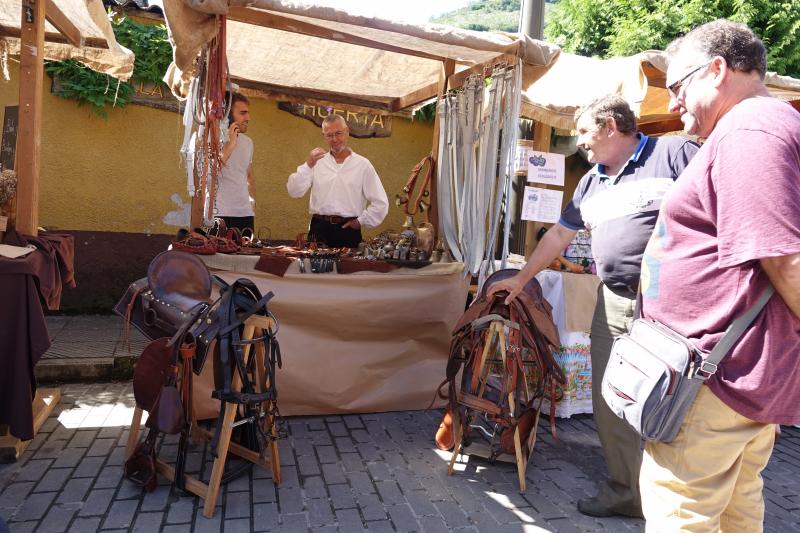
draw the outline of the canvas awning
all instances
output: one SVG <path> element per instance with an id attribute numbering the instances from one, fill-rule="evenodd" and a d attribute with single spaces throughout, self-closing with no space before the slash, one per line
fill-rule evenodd
<path id="1" fill-rule="evenodd" d="M 626 98 L 639 118 L 640 129 L 654 133 L 663 133 L 682 129 L 678 114 L 667 112 L 669 98 L 665 87 L 666 57 L 663 52 L 651 50 L 631 56 L 603 60 L 561 53 L 558 60 L 546 74 L 527 88 L 523 94 L 522 115 L 563 130 L 573 130 L 575 125 L 573 116 L 577 108 L 605 94 L 616 93 Z M 800 80 L 768 72 L 765 81 L 772 95 L 787 101 L 800 102 Z"/>
<path id="2" fill-rule="evenodd" d="M 455 63 L 456 81 L 466 76 L 470 68 L 500 62 L 513 63 L 522 59 L 526 84 L 530 84 L 544 74 L 561 52 L 557 46 L 512 34 L 470 31 L 437 24 L 415 25 L 350 14 L 330 7 L 297 4 L 279 0 L 164 0 L 164 11 L 174 48 L 174 63 L 165 79 L 177 97 L 184 97 L 195 68 L 194 63 L 198 53 L 216 34 L 216 15 L 227 15 L 227 54 L 232 79 L 241 86 L 276 94 L 316 98 L 395 111 L 435 97 L 443 61 L 451 60 Z"/>
<path id="3" fill-rule="evenodd" d="M 101 0 L 46 0 L 45 46 L 44 55 L 45 60 L 62 60 L 73 59 L 96 71 L 107 74 L 124 81 L 130 78 L 133 71 L 134 55 L 131 51 L 121 46 L 117 42 Z M 0 5 L 0 51 L 18 55 L 20 51 L 20 33 L 22 9 L 21 0 L 1 0 Z"/>

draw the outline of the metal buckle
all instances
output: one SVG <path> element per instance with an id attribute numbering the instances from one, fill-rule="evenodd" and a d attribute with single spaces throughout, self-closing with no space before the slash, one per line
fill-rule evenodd
<path id="1" fill-rule="evenodd" d="M 704 360 L 700 365 L 695 371 L 695 376 L 698 376 L 704 380 L 706 380 L 717 372 L 718 365 Z"/>

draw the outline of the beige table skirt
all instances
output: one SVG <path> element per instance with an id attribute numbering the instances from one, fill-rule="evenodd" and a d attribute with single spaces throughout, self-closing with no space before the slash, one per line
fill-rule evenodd
<path id="1" fill-rule="evenodd" d="M 278 335 L 284 366 L 277 372 L 278 404 L 282 415 L 312 415 L 424 409 L 430 403 L 437 386 L 444 379 L 451 331 L 464 309 L 469 282 L 462 274 L 463 266 L 459 264 L 432 265 L 418 271 L 402 269 L 385 274 L 361 273 L 345 275 L 291 274 L 281 277 L 252 270 L 246 271 L 238 257 L 224 258 L 226 267 L 236 271 L 214 270 L 216 274 L 230 283 L 243 276 L 254 281 L 263 293 L 273 291 L 275 296 L 268 305 L 280 322 Z M 211 268 L 220 266 L 220 256 L 204 258 Z M 205 395 L 202 383 L 197 393 Z"/>

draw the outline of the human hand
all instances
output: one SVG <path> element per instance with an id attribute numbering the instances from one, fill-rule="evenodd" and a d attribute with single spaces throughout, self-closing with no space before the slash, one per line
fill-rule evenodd
<path id="1" fill-rule="evenodd" d="M 507 290 L 508 294 L 504 302 L 506 305 L 510 305 L 523 290 L 525 283 L 521 278 L 521 273 L 514 276 L 494 283 L 487 289 L 487 297 L 492 298 L 496 293 Z"/>
<path id="2" fill-rule="evenodd" d="M 228 131 L 228 137 L 230 142 L 234 142 L 237 138 L 239 131 L 239 126 L 236 122 L 232 122 L 229 126 Z"/>
<path id="3" fill-rule="evenodd" d="M 318 160 L 320 160 L 326 154 L 326 150 L 318 147 L 311 151 L 306 163 L 311 168 L 313 168 Z"/>
<path id="4" fill-rule="evenodd" d="M 347 222 L 340 227 L 344 228 L 361 229 L 361 225 L 357 218 Z"/>

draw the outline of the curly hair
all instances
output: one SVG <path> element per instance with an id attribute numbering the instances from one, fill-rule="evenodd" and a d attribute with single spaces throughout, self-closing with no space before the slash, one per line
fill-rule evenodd
<path id="1" fill-rule="evenodd" d="M 734 70 L 749 73 L 755 71 L 759 73 L 761 80 L 765 78 L 767 62 L 767 52 L 763 43 L 747 25 L 724 19 L 718 19 L 695 28 L 684 36 L 673 41 L 666 49 L 667 56 L 670 60 L 685 48 L 692 48 L 705 55 L 709 60 L 717 55 L 724 58 L 728 66 Z"/>
<path id="2" fill-rule="evenodd" d="M 615 94 L 610 94 L 595 99 L 587 105 L 579 107 L 576 111 L 574 117 L 576 123 L 583 114 L 588 113 L 591 118 L 597 126 L 603 126 L 609 117 L 614 119 L 618 131 L 629 136 L 637 132 L 637 119 L 629 104 L 622 96 Z"/>

